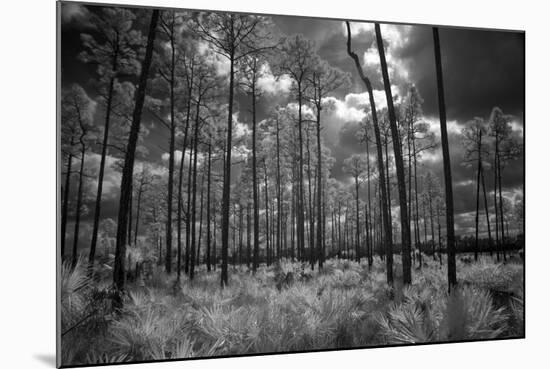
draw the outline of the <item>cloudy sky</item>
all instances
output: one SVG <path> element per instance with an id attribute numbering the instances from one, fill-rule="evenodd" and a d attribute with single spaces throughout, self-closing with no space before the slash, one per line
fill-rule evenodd
<path id="1" fill-rule="evenodd" d="M 447 107 L 448 125 L 458 230 L 468 231 L 473 222 L 472 213 L 475 209 L 474 171 L 462 165 L 463 151 L 459 133 L 466 122 L 475 117 L 488 118 L 492 108 L 498 105 L 505 113 L 513 116 L 513 131 L 518 138 L 523 138 L 524 122 L 524 35 L 519 33 L 487 30 L 440 28 L 440 34 Z M 346 51 L 346 37 L 345 23 L 341 21 L 282 16 L 272 16 L 276 33 L 282 37 L 300 33 L 315 42 L 318 54 L 332 65 L 352 74 L 352 87 L 335 93 L 332 97 L 335 109 L 322 115 L 324 139 L 336 160 L 332 175 L 346 184 L 350 181 L 342 171 L 342 160 L 354 153 L 364 153 L 364 145 L 357 141 L 354 133 L 368 108 L 368 96 Z M 433 44 L 431 27 L 411 25 L 382 25 L 382 35 L 387 44 L 387 55 L 393 92 L 401 96 L 409 84 L 415 84 L 424 100 L 424 119 L 439 140 L 439 125 Z M 94 89 L 95 68 L 78 61 L 76 57 L 82 49 L 79 33 L 90 32 L 88 18 L 94 7 L 85 8 L 77 4 L 64 4 L 61 23 L 62 83 L 67 86 L 75 82 L 81 84 L 93 99 L 97 94 Z M 352 23 L 353 48 L 360 57 L 365 71 L 373 83 L 377 109 L 386 105 L 379 65 L 379 58 L 374 39 L 374 23 Z M 263 120 L 276 104 L 288 102 L 289 83 L 284 78 L 278 81 L 268 76 L 261 82 L 265 93 L 259 105 L 259 118 Z M 162 126 L 153 124 L 151 117 L 144 116 L 144 124 L 150 131 L 145 144 L 150 153 L 145 160 L 155 163 L 161 167 L 167 163 L 163 160 L 168 144 L 168 133 Z M 523 193 L 523 156 L 506 167 L 503 176 L 504 195 L 512 199 Z M 431 169 L 442 181 L 443 170 L 440 149 L 422 157 L 420 172 Z M 106 177 L 109 183 L 104 190 L 106 199 L 115 199 L 120 178 L 114 170 L 109 170 Z M 249 122 L 247 101 L 237 94 L 238 125 L 245 131 Z M 115 207 L 113 202 L 104 207 L 106 216 L 114 216 Z M 103 113 L 99 107 L 95 117 L 98 123 L 103 119 Z M 227 72 L 221 61 L 218 67 L 220 75 Z M 100 160 L 91 155 L 92 162 Z"/>

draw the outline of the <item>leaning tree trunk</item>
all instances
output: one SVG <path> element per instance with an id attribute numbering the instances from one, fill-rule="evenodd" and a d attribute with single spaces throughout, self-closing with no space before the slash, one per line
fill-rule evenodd
<path id="1" fill-rule="evenodd" d="M 454 209 L 452 181 L 451 168 L 447 130 L 443 77 L 441 59 L 439 33 L 437 27 L 433 27 L 434 49 L 436 70 L 438 89 L 438 100 L 440 117 L 441 135 L 445 183 L 446 214 L 447 236 L 447 248 L 448 276 L 449 292 L 457 283 L 456 273 L 455 246 L 454 219 Z"/>
<path id="2" fill-rule="evenodd" d="M 159 10 L 153 10 L 149 27 L 147 43 L 145 55 L 142 65 L 138 87 L 135 93 L 135 102 L 132 120 L 122 174 L 118 219 L 115 258 L 113 277 L 115 288 L 119 291 L 124 290 L 125 263 L 126 245 L 126 232 L 131 181 L 133 176 L 133 170 L 135 158 L 135 154 L 139 132 L 149 70 L 151 63 L 155 38 L 156 28 L 159 16 Z M 120 293 L 115 300 L 115 307 L 121 307 L 122 303 Z"/>
<path id="3" fill-rule="evenodd" d="M 377 149 L 378 165 L 378 170 L 382 177 L 383 175 L 384 171 L 384 163 L 382 151 L 382 146 L 373 91 L 370 81 L 364 74 L 359 58 L 351 49 L 351 34 L 349 22 L 346 23 L 348 33 L 347 48 L 348 55 L 353 59 L 357 70 L 369 94 L 369 104 L 370 104 Z M 384 232 L 384 240 L 386 255 L 386 264 L 387 282 L 389 285 L 393 285 L 393 248 L 391 238 L 391 225 L 388 212 L 387 211 L 388 204 L 386 187 L 383 179 L 380 183 L 381 198 L 382 206 L 381 212 L 383 220 Z"/>
<path id="4" fill-rule="evenodd" d="M 389 116 L 396 167 L 400 208 L 401 226 L 402 259 L 403 269 L 403 280 L 404 284 L 411 284 L 411 269 L 410 250 L 411 246 L 410 231 L 410 226 L 408 218 L 406 186 L 404 172 L 403 159 L 399 142 L 399 134 L 396 119 L 387 67 L 383 43 L 379 24 L 376 22 L 375 27 L 378 49 L 380 56 L 381 65 Z"/>

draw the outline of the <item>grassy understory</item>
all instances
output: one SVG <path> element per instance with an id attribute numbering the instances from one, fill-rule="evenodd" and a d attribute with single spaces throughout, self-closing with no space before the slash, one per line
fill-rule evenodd
<path id="1" fill-rule="evenodd" d="M 229 286 L 222 290 L 219 286 L 219 272 L 208 273 L 200 266 L 194 280 L 190 282 L 183 273 L 180 282 L 156 269 L 150 276 L 129 284 L 122 311 L 112 312 L 108 278 L 101 282 L 90 282 L 80 264 L 74 271 L 64 267 L 62 282 L 62 364 L 68 365 L 258 353 L 342 348 L 458 340 L 523 337 L 523 267 L 521 262 L 498 263 L 485 256 L 476 263 L 457 260 L 459 288 L 450 295 L 447 291 L 446 267 L 425 255 L 423 268 L 413 270 L 413 284 L 404 288 L 401 284 L 401 268 L 399 256 L 394 262 L 396 284 L 391 288 L 387 287 L 384 263 L 377 258 L 370 268 L 366 262 L 359 263 L 342 260 L 329 260 L 321 271 L 311 271 L 309 266 L 287 261 L 268 267 L 261 267 L 254 276 L 246 267 L 230 268 Z"/>

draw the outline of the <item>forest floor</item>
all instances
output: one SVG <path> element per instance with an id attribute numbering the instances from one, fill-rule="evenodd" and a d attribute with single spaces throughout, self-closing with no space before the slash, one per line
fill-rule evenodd
<path id="1" fill-rule="evenodd" d="M 524 337 L 523 290 L 523 261 L 515 255 L 505 265 L 485 255 L 476 263 L 461 255 L 457 260 L 459 287 L 451 294 L 447 294 L 446 263 L 424 255 L 422 268 L 413 268 L 413 284 L 404 288 L 402 284 L 400 258 L 396 256 L 394 262 L 395 285 L 393 289 L 387 286 L 384 262 L 377 257 L 370 268 L 366 260 L 360 263 L 335 259 L 327 260 L 321 271 L 311 271 L 309 265 L 286 261 L 267 267 L 262 265 L 254 275 L 245 266 L 237 267 L 229 266 L 229 287 L 220 289 L 219 271 L 207 272 L 203 266 L 199 267 L 192 282 L 183 274 L 180 282 L 176 283 L 175 276 L 168 276 L 158 268 L 147 278 L 129 284 L 122 311 L 113 313 L 109 300 L 108 278 L 101 282 L 91 282 L 80 263 L 74 271 L 64 266 L 62 274 L 62 365 L 70 365 L 280 352 L 499 338 Z"/>

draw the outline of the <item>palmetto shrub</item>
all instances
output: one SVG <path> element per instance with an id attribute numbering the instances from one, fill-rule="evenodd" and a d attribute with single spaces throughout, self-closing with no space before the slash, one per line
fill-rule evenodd
<path id="1" fill-rule="evenodd" d="M 116 315 L 110 315 L 105 330 L 90 329 L 91 325 L 80 326 L 68 335 L 63 351 L 63 363 L 108 363 L 137 360 L 168 359 L 252 353 L 281 352 L 403 343 L 433 342 L 453 340 L 478 339 L 521 335 L 523 324 L 523 299 L 519 291 L 509 305 L 502 305 L 487 286 L 494 286 L 499 275 L 512 275 L 512 284 L 519 283 L 516 278 L 521 275 L 515 265 L 507 264 L 501 268 L 486 260 L 483 265 L 465 264 L 460 266 L 461 287 L 448 296 L 446 269 L 426 255 L 423 268 L 413 269 L 413 285 L 405 287 L 400 283 L 400 257 L 396 255 L 394 266 L 395 282 L 393 288 L 386 284 L 385 263 L 376 256 L 371 267 L 365 258 L 360 264 L 338 259 L 327 260 L 324 269 L 311 271 L 310 265 L 284 260 L 269 267 L 261 266 L 254 275 L 243 267 L 230 274 L 228 287 L 219 288 L 219 273 L 207 273 L 203 266 L 197 267 L 195 278 L 191 281 L 184 273 L 178 282 L 174 274 L 169 276 L 158 270 L 143 284 L 129 283 L 122 310 Z M 80 265 L 74 270 L 64 269 L 62 307 L 67 319 L 78 320 L 99 285 L 107 286 L 107 281 L 94 282 L 93 287 L 86 279 L 84 268 Z"/>
<path id="2" fill-rule="evenodd" d="M 61 303 L 62 331 L 65 331 L 85 316 L 88 302 L 88 296 L 92 286 L 91 281 L 86 274 L 86 270 L 83 266 L 82 260 L 79 260 L 73 269 L 70 262 L 65 262 L 61 267 Z"/>
<path id="3" fill-rule="evenodd" d="M 439 293 L 431 287 L 419 288 L 419 286 L 405 288 L 403 302 L 395 304 L 389 308 L 388 313 L 381 313 L 377 319 L 387 343 L 410 343 L 433 342 L 496 338 L 502 336 L 507 328 L 507 316 L 502 308 L 495 308 L 489 292 L 473 287 L 457 287 L 451 294 Z"/>

